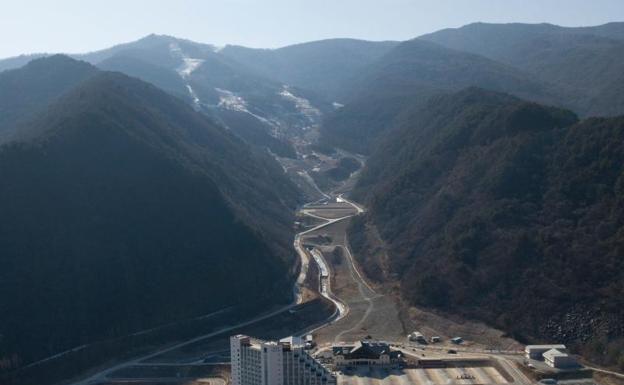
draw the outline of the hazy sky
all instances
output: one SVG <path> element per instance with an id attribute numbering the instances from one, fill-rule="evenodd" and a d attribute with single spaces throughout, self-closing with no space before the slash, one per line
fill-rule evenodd
<path id="1" fill-rule="evenodd" d="M 99 49 L 119 43 L 134 40 L 150 33 L 167 34 L 216 45 L 237 44 L 255 47 L 275 47 L 300 42 L 335 37 L 350 37 L 374 40 L 403 40 L 446 27 L 457 27 L 474 21 L 495 22 L 548 22 L 565 26 L 594 25 L 612 21 L 624 21 L 624 0 L 362 0 L 109 0 L 0 0 L 0 57 L 36 52 L 81 52 Z"/>

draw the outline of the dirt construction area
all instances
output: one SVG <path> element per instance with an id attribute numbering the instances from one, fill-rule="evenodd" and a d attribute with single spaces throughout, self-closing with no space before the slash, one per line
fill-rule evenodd
<path id="1" fill-rule="evenodd" d="M 463 367 L 429 368 L 393 369 L 373 368 L 364 367 L 344 372 L 338 376 L 338 385 L 444 385 L 474 385 L 497 384 L 507 384 L 509 382 L 499 370 L 492 366 L 485 366 L 481 367 Z"/>
<path id="2" fill-rule="evenodd" d="M 314 244 L 316 248 L 322 252 L 331 270 L 331 289 L 334 295 L 347 305 L 349 310 L 345 317 L 315 332 L 315 337 L 319 346 L 342 341 L 346 342 L 359 340 L 370 336 L 374 338 L 393 340 L 403 340 L 406 334 L 398 317 L 398 310 L 393 300 L 377 292 L 367 284 L 353 263 L 353 258 L 347 246 L 346 229 L 349 223 L 349 219 L 345 219 L 308 234 L 304 239 L 305 244 Z M 345 204 L 334 204 L 323 209 L 317 208 L 316 214 L 323 217 L 339 217 L 335 210 L 345 211 Z M 352 214 L 356 211 L 352 208 L 346 215 Z"/>

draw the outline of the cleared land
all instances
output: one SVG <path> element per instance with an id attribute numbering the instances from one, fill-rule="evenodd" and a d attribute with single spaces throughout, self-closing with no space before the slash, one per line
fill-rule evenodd
<path id="1" fill-rule="evenodd" d="M 362 367 L 340 374 L 338 380 L 338 385 L 364 385 L 373 384 L 378 385 L 382 384 L 395 385 L 463 385 L 504 384 L 510 383 L 501 372 L 493 366 L 475 367 L 420 368 L 400 369 L 396 369 L 368 368 Z"/>
<path id="2" fill-rule="evenodd" d="M 323 254 L 331 271 L 331 285 L 333 294 L 349 307 L 348 313 L 345 317 L 316 331 L 316 341 L 321 345 L 342 341 L 346 342 L 359 340 L 369 336 L 376 338 L 392 340 L 401 340 L 406 335 L 398 316 L 399 312 L 394 300 L 377 292 L 366 283 L 354 265 L 349 249 L 345 234 L 350 219 L 345 219 L 313 232 L 307 234 L 303 240 L 305 244 L 314 244 Z M 329 203 L 325 205 L 308 206 L 305 210 L 314 210 L 314 215 L 321 217 L 333 219 L 355 214 L 356 210 L 347 203 Z"/>

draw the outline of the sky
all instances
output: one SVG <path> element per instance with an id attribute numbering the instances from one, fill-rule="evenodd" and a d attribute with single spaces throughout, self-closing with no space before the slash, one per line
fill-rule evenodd
<path id="1" fill-rule="evenodd" d="M 441 29 L 457 27 L 473 22 L 518 22 L 535 23 L 546 22 L 567 26 L 597 25 L 612 21 L 624 21 L 624 0 L 376 0 L 119 0 L 0 0 L 0 58 L 27 53 L 44 52 L 80 53 L 101 49 L 120 43 L 135 40 L 151 33 L 164 34 L 217 45 L 236 44 L 252 47 L 273 48 L 301 42 L 338 37 L 348 37 L 372 40 L 404 40 Z"/>

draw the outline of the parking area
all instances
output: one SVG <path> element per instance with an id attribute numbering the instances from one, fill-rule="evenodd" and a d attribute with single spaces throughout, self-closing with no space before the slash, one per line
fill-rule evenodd
<path id="1" fill-rule="evenodd" d="M 362 367 L 344 373 L 338 376 L 338 385 L 449 385 L 472 385 L 495 384 L 507 384 L 508 382 L 502 374 L 495 368 L 491 366 L 484 366 L 482 367 L 459 367 L 433 368 L 395 369 L 368 368 Z"/>

